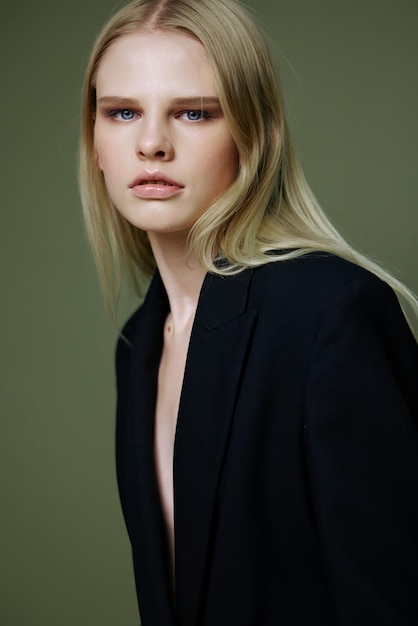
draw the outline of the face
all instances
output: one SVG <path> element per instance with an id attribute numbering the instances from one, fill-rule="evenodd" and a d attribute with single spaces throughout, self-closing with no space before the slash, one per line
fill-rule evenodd
<path id="1" fill-rule="evenodd" d="M 97 165 L 102 171 L 110 197 L 121 214 L 133 225 L 150 233 L 187 233 L 196 221 L 236 178 L 238 163 L 236 146 L 225 122 L 219 102 L 214 76 L 205 48 L 193 38 L 178 33 L 139 31 L 120 37 L 110 46 L 99 66 L 97 77 L 97 107 L 94 138 Z"/>

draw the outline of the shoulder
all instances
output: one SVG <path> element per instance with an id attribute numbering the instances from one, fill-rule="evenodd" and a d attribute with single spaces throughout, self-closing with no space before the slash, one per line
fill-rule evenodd
<path id="1" fill-rule="evenodd" d="M 322 253 L 313 253 L 290 260 L 274 262 L 254 270 L 248 305 L 259 310 L 259 317 L 271 330 L 276 328 L 297 330 L 298 336 L 314 345 L 317 339 L 329 333 L 349 336 L 351 330 L 354 336 L 360 336 L 365 332 L 369 338 L 373 336 L 385 344 L 391 343 L 406 346 L 416 355 L 418 350 L 417 344 L 407 323 L 396 294 L 388 284 L 364 268 L 333 255 Z"/>
<path id="2" fill-rule="evenodd" d="M 255 283 L 270 288 L 276 286 L 294 292 L 299 291 L 308 294 L 313 293 L 317 296 L 335 293 L 352 281 L 369 286 L 381 287 L 384 291 L 390 288 L 371 272 L 351 262 L 332 254 L 319 252 L 314 252 L 283 261 L 276 261 L 257 268 L 254 272 Z"/>
<path id="3" fill-rule="evenodd" d="M 324 315 L 330 306 L 340 299 L 344 300 L 362 302 L 364 306 L 371 306 L 377 308 L 390 306 L 399 309 L 397 297 L 389 285 L 367 270 L 355 264 L 328 253 L 315 252 L 291 259 L 269 263 L 254 270 L 252 289 L 254 297 L 267 306 L 280 309 L 305 310 L 307 315 Z"/>

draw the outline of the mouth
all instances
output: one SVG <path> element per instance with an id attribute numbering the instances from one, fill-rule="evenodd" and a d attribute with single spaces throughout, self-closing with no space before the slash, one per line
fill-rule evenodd
<path id="1" fill-rule="evenodd" d="M 145 171 L 138 176 L 128 187 L 133 188 L 139 186 L 164 186 L 175 187 L 181 189 L 183 188 L 183 185 L 171 179 L 161 172 L 150 172 Z"/>
<path id="2" fill-rule="evenodd" d="M 172 184 L 167 182 L 163 180 L 144 180 L 137 184 L 142 185 L 158 185 L 173 186 Z"/>
<path id="3" fill-rule="evenodd" d="M 129 186 L 135 196 L 142 199 L 162 199 L 169 198 L 180 193 L 183 190 L 184 186 L 177 182 L 169 178 L 161 172 L 147 172 L 145 171 L 138 176 Z"/>

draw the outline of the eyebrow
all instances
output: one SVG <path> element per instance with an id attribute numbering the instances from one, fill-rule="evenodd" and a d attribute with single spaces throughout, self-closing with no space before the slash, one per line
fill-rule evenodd
<path id="1" fill-rule="evenodd" d="M 208 96 L 195 96 L 191 97 L 185 97 L 175 98 L 170 102 L 175 106 L 181 106 L 187 108 L 200 108 L 204 106 L 215 105 L 219 106 L 220 105 L 218 97 Z M 115 96 L 102 96 L 97 101 L 98 104 L 103 105 L 112 105 L 120 107 L 132 108 L 138 105 L 137 99 Z"/>
<path id="2" fill-rule="evenodd" d="M 200 107 L 203 105 L 207 106 L 208 105 L 219 105 L 219 97 L 201 96 L 185 98 L 177 98 L 172 101 L 175 105 L 187 107 Z"/>

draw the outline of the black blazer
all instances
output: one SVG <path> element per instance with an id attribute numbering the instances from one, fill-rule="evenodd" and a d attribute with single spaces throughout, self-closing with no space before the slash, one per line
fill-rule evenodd
<path id="1" fill-rule="evenodd" d="M 336 257 L 316 253 L 294 260 L 274 263 L 228 278 L 208 274 L 203 284 L 190 341 L 177 424 L 174 460 L 175 536 L 175 594 L 170 583 L 169 561 L 153 463 L 153 427 L 158 369 L 168 300 L 158 272 L 152 283 L 144 303 L 127 324 L 117 350 L 118 409 L 117 416 L 117 469 L 121 501 L 132 548 L 142 626 L 418 626 L 418 348 L 391 289 L 373 275 Z"/>

